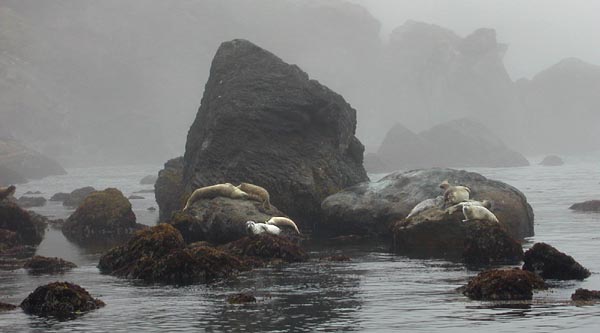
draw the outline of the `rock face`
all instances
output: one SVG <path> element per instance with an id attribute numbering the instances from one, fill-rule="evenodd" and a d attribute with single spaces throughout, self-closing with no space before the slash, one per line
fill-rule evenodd
<path id="1" fill-rule="evenodd" d="M 496 269 L 481 272 L 468 283 L 463 293 L 469 298 L 477 300 L 528 300 L 532 299 L 533 289 L 546 289 L 545 282 L 538 276 L 533 273 L 518 269 L 510 269 L 506 270 Z"/>
<path id="2" fill-rule="evenodd" d="M 182 184 L 183 168 L 183 157 L 177 157 L 166 162 L 163 169 L 159 171 L 158 179 L 155 183 L 155 197 L 159 207 L 159 219 L 162 221 L 169 219 L 174 211 L 180 210 L 184 207 L 187 197 L 184 193 L 184 189 Z"/>
<path id="3" fill-rule="evenodd" d="M 31 197 L 21 196 L 18 200 L 17 202 L 19 206 L 25 208 L 36 207 L 40 207 L 45 205 L 47 200 L 45 198 L 41 197 Z"/>
<path id="4" fill-rule="evenodd" d="M 545 243 L 537 243 L 531 248 L 525 252 L 523 269 L 530 271 L 535 272 L 545 279 L 572 280 L 570 279 L 582 280 L 590 276 L 590 272 L 571 257 L 559 251 L 555 248 Z"/>
<path id="5" fill-rule="evenodd" d="M 335 235 L 354 234 L 362 235 L 369 234 L 391 238 L 390 228 L 392 224 L 406 217 L 413 207 L 425 199 L 434 198 L 441 194 L 440 183 L 446 179 L 452 184 L 464 184 L 471 188 L 471 198 L 479 200 L 492 200 L 492 210 L 512 237 L 518 240 L 533 235 L 533 212 L 525 197 L 519 190 L 505 183 L 488 179 L 476 173 L 459 170 L 434 168 L 430 169 L 393 173 L 376 182 L 365 182 L 348 188 L 325 199 L 322 204 L 323 218 L 320 226 L 324 231 Z"/>
<path id="6" fill-rule="evenodd" d="M 378 151 L 377 155 L 381 160 L 386 162 L 389 171 L 400 169 L 406 169 L 436 167 L 501 167 L 526 166 L 530 164 L 524 156 L 506 147 L 502 141 L 493 135 L 491 131 L 482 124 L 469 118 L 463 118 L 438 125 L 417 135 L 401 125 L 397 124 L 388 133 Z"/>
<path id="7" fill-rule="evenodd" d="M 37 218 L 35 214 L 29 212 L 24 210 L 14 203 L 5 200 L 0 202 L 0 230 L 4 229 L 15 233 L 18 244 L 37 246 L 42 240 L 45 233 L 46 224 L 41 220 Z"/>
<path id="8" fill-rule="evenodd" d="M 63 199 L 63 205 L 69 207 L 78 207 L 84 200 L 87 196 L 96 191 L 96 189 L 90 186 L 86 187 L 80 188 L 72 191 L 68 196 L 63 196 L 62 193 L 53 195 L 54 200 L 61 201 L 57 199 Z"/>
<path id="9" fill-rule="evenodd" d="M 461 222 L 464 217 L 461 211 L 457 211 L 452 214 L 440 209 L 433 208 L 422 213 L 401 221 L 393 227 L 394 241 L 394 250 L 398 253 L 421 258 L 425 257 L 444 258 L 461 261 L 470 265 L 511 264 L 518 264 L 522 260 L 523 254 L 521 245 L 508 235 L 504 227 L 495 222 L 474 220 L 476 221 Z"/>
<path id="10" fill-rule="evenodd" d="M 39 287 L 26 298 L 20 305 L 25 313 L 43 316 L 50 316 L 62 318 L 68 318 L 73 317 L 80 313 L 97 309 L 105 305 L 101 300 L 95 299 L 83 288 L 75 284 L 67 282 L 55 282 Z"/>
<path id="11" fill-rule="evenodd" d="M 38 179 L 52 175 L 62 175 L 66 174 L 64 168 L 55 161 L 47 157 L 24 146 L 16 141 L 5 139 L 0 139 L 0 166 L 17 172 L 26 178 L 33 179 Z"/>
<path id="12" fill-rule="evenodd" d="M 591 212 L 600 212 L 600 200 L 589 200 L 591 201 L 587 201 L 580 203 L 573 204 L 570 208 L 570 209 L 578 211 Z"/>
<path id="13" fill-rule="evenodd" d="M 199 241 L 206 241 L 216 244 L 222 244 L 236 240 L 248 235 L 246 227 L 246 222 L 250 220 L 258 222 L 264 222 L 275 216 L 286 216 L 272 205 L 270 209 L 264 210 L 260 202 L 252 200 L 243 200 L 220 197 L 196 201 L 186 213 L 175 213 L 169 223 L 181 232 L 186 242 L 191 243 Z"/>
<path id="14" fill-rule="evenodd" d="M 559 166 L 564 164 L 564 161 L 559 156 L 553 155 L 549 155 L 545 157 L 539 164 L 545 166 Z"/>
<path id="15" fill-rule="evenodd" d="M 136 223 L 136 217 L 131 208 L 131 205 L 119 190 L 113 188 L 109 188 L 103 191 L 98 191 L 87 196 L 83 202 L 71 216 L 67 219 L 62 228 L 62 232 L 68 239 L 82 244 L 93 243 L 109 243 L 118 242 L 128 239 L 135 231 L 145 227 Z"/>
<path id="16" fill-rule="evenodd" d="M 60 258 L 52 257 L 54 258 L 39 256 L 36 255 L 30 259 L 25 262 L 24 267 L 30 274 L 48 274 L 61 273 L 72 269 L 73 268 L 77 267 L 74 263 L 64 260 Z"/>
<path id="17" fill-rule="evenodd" d="M 600 301 L 600 291 L 595 290 L 591 290 L 580 288 L 579 287 L 571 296 L 571 300 L 576 301 Z"/>
<path id="18" fill-rule="evenodd" d="M 241 260 L 220 250 L 204 246 L 194 247 L 187 247 L 180 233 L 174 228 L 166 223 L 140 231 L 137 235 L 129 240 L 125 245 L 113 248 L 101 258 L 98 267 L 102 273 L 133 279 L 140 279 L 150 283 L 185 284 L 200 282 L 204 283 L 228 276 L 246 268 Z"/>
<path id="19" fill-rule="evenodd" d="M 221 44 L 214 58 L 200 108 L 188 134 L 183 166 L 183 183 L 187 192 L 199 187 L 228 182 L 234 183 L 247 182 L 261 186 L 269 191 L 272 203 L 287 213 L 296 221 L 305 226 L 311 226 L 320 217 L 320 203 L 326 197 L 344 188 L 368 179 L 362 165 L 364 147 L 354 135 L 356 124 L 356 111 L 339 95 L 313 80 L 296 66 L 287 64 L 271 53 L 245 40 L 235 40 Z"/>

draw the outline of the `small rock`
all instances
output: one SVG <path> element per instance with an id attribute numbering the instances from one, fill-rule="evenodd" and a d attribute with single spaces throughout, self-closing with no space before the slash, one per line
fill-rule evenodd
<path id="1" fill-rule="evenodd" d="M 97 309 L 105 305 L 101 300 L 92 298 L 90 294 L 83 288 L 75 284 L 67 282 L 55 282 L 39 287 L 24 300 L 20 305 L 25 313 L 43 316 L 50 316 L 62 318 L 71 318 L 80 313 Z"/>
<path id="2" fill-rule="evenodd" d="M 158 177 L 157 175 L 147 175 L 140 180 L 140 184 L 145 185 L 151 185 L 155 184 Z"/>
<path id="3" fill-rule="evenodd" d="M 600 291 L 595 290 L 591 290 L 580 288 L 579 288 L 571 295 L 571 299 L 574 301 L 599 301 L 600 299 Z"/>
<path id="4" fill-rule="evenodd" d="M 228 296 L 227 301 L 230 304 L 237 304 L 252 303 L 256 303 L 256 299 L 252 294 L 248 293 L 238 293 L 240 294 L 235 294 Z"/>
<path id="5" fill-rule="evenodd" d="M 30 191 L 28 191 L 23 194 L 28 195 L 36 195 L 43 194 L 39 191 L 34 191 L 36 192 Z"/>
<path id="6" fill-rule="evenodd" d="M 564 162 L 559 156 L 553 155 L 548 155 L 550 156 L 546 156 L 539 164 L 545 166 L 559 166 L 564 164 Z"/>
<path id="7" fill-rule="evenodd" d="M 589 200 L 591 201 L 587 201 L 580 203 L 573 204 L 570 208 L 572 210 L 588 212 L 600 212 L 600 200 Z"/>
<path id="8" fill-rule="evenodd" d="M 152 211 L 152 212 L 156 211 L 156 208 L 154 207 L 148 207 L 147 209 L 148 211 Z"/>
<path id="9" fill-rule="evenodd" d="M 485 271 L 480 273 L 467 284 L 463 292 L 464 295 L 472 299 L 479 300 L 528 300 L 532 299 L 533 289 L 546 289 L 545 282 L 538 276 L 531 272 L 516 268 L 514 269 L 494 269 Z"/>
<path id="10" fill-rule="evenodd" d="M 45 198 L 41 197 L 30 197 L 22 196 L 18 199 L 17 204 L 21 207 L 25 208 L 36 207 L 41 207 L 45 205 L 47 200 Z"/>
<path id="11" fill-rule="evenodd" d="M 96 191 L 97 190 L 90 186 L 86 187 L 85 187 L 77 189 L 71 192 L 68 197 L 64 198 L 63 203 L 64 206 L 71 207 L 78 207 L 84 200 L 87 196 Z"/>
<path id="12" fill-rule="evenodd" d="M 153 193 L 156 191 L 153 189 L 144 189 L 146 190 L 141 190 L 133 192 L 134 193 Z"/>
<path id="13" fill-rule="evenodd" d="M 51 201 L 58 201 L 62 202 L 66 200 L 70 197 L 70 194 L 68 193 L 60 192 L 55 194 L 48 200 Z"/>
<path id="14" fill-rule="evenodd" d="M 38 256 L 36 255 L 30 259 L 25 262 L 24 267 L 30 274 L 47 274 L 62 273 L 71 269 L 77 267 L 74 263 L 55 257 L 52 258 L 48 257 Z"/>
<path id="15" fill-rule="evenodd" d="M 136 195 L 131 195 L 127 198 L 130 200 L 138 200 L 145 199 L 144 197 Z"/>
<path id="16" fill-rule="evenodd" d="M 0 302 L 0 312 L 11 311 L 17 308 L 17 306 L 15 305 L 10 304 L 6 303 Z"/>
<path id="17" fill-rule="evenodd" d="M 535 272 L 545 279 L 572 280 L 570 279 L 582 280 L 590 276 L 590 272 L 571 257 L 559 251 L 555 248 L 545 243 L 537 243 L 531 248 L 525 252 L 523 270 Z"/>

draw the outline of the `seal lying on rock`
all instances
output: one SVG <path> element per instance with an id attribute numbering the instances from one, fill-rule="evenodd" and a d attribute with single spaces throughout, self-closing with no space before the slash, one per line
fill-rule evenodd
<path id="1" fill-rule="evenodd" d="M 448 208 L 448 214 L 452 214 L 458 210 L 462 210 L 463 207 L 467 205 L 475 206 L 479 206 L 487 208 L 488 210 L 491 209 L 492 204 L 491 201 L 487 200 L 480 201 L 474 200 L 469 200 L 457 204 Z"/>
<path id="2" fill-rule="evenodd" d="M 12 185 L 8 187 L 0 187 L 0 201 L 5 199 L 11 195 L 15 193 L 16 187 L 13 185 Z"/>
<path id="3" fill-rule="evenodd" d="M 465 219 L 463 222 L 474 220 L 485 220 L 494 222 L 499 223 L 497 217 L 490 211 L 486 207 L 474 205 L 463 205 L 462 209 Z"/>
<path id="4" fill-rule="evenodd" d="M 444 198 L 443 196 L 439 196 L 437 197 L 424 200 L 415 206 L 406 217 L 407 218 L 418 214 L 428 209 L 432 208 L 437 207 L 441 208 L 443 206 L 444 202 Z"/>
<path id="5" fill-rule="evenodd" d="M 236 187 L 246 193 L 247 193 L 250 199 L 262 202 L 265 209 L 270 209 L 270 197 L 268 191 L 264 188 L 260 186 L 248 183 L 242 183 Z"/>
<path id="6" fill-rule="evenodd" d="M 227 197 L 234 199 L 246 199 L 250 196 L 245 192 L 234 186 L 230 183 L 224 183 L 200 188 L 196 189 L 189 197 L 183 211 L 185 211 L 195 202 L 199 200 L 204 198 Z"/>
<path id="7" fill-rule="evenodd" d="M 469 200 L 470 196 L 470 192 L 471 192 L 469 188 L 465 186 L 451 186 L 447 180 L 444 180 L 439 186 L 446 191 L 444 193 L 444 198 L 446 206 L 452 205 Z"/>
<path id="8" fill-rule="evenodd" d="M 277 235 L 281 234 L 281 229 L 277 226 L 289 226 L 293 228 L 298 234 L 300 233 L 295 223 L 290 219 L 283 217 L 273 217 L 264 223 L 257 223 L 254 221 L 247 221 L 246 226 L 249 233 L 256 235 L 266 233 Z"/>
<path id="9" fill-rule="evenodd" d="M 267 221 L 266 220 L 266 224 L 280 226 L 289 226 L 293 228 L 299 235 L 301 233 L 300 232 L 297 226 L 294 221 L 288 218 L 284 217 L 273 217 Z"/>

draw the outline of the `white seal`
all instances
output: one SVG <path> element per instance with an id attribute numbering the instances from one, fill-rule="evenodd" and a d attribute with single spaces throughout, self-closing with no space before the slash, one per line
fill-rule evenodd
<path id="1" fill-rule="evenodd" d="M 406 218 L 416 215 L 428 209 L 436 207 L 439 208 L 443 207 L 444 202 L 444 198 L 443 196 L 439 196 L 437 197 L 424 200 L 416 205 L 410 212 L 407 216 Z"/>
<path id="2" fill-rule="evenodd" d="M 482 206 L 468 205 L 463 205 L 462 211 L 465 218 L 464 222 L 475 220 L 484 220 L 499 223 L 497 217 L 490 211 L 486 208 Z"/>

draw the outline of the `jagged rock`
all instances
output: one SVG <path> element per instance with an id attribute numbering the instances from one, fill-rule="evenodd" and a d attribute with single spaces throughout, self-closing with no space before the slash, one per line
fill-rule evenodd
<path id="1" fill-rule="evenodd" d="M 212 282 L 216 279 L 229 276 L 238 271 L 247 269 L 246 265 L 238 258 L 220 250 L 204 246 L 187 247 L 179 231 L 167 224 L 160 225 L 140 231 L 124 245 L 111 249 L 108 253 L 101 257 L 98 267 L 102 273 L 133 279 L 140 279 L 150 283 L 185 284 L 201 282 L 202 283 Z"/>
<path id="2" fill-rule="evenodd" d="M 17 202 L 19 206 L 25 208 L 36 207 L 40 207 L 45 205 L 47 200 L 43 197 L 31 197 L 21 196 L 18 200 Z"/>
<path id="3" fill-rule="evenodd" d="M 474 220 L 476 221 L 461 222 L 464 217 L 461 211 L 457 211 L 452 214 L 445 210 L 433 208 L 422 213 L 398 222 L 393 228 L 394 242 L 394 249 L 397 253 L 404 254 L 414 257 L 426 258 L 431 257 L 458 260 L 470 265 L 515 264 L 522 260 L 523 252 L 521 245 L 508 235 L 504 227 L 495 222 Z"/>
<path id="4" fill-rule="evenodd" d="M 95 192 L 86 197 L 84 201 L 66 221 L 62 228 L 63 234 L 69 239 L 83 245 L 90 244 L 101 244 L 105 243 L 109 244 L 123 241 L 129 238 L 135 231 L 145 227 L 145 226 L 136 223 L 136 217 L 132 210 L 130 203 L 119 190 L 113 188 L 109 188 L 102 191 Z"/>
<path id="5" fill-rule="evenodd" d="M 517 269 L 494 269 L 485 271 L 480 273 L 468 283 L 463 292 L 467 297 L 477 300 L 528 300 L 532 299 L 534 289 L 546 289 L 546 284 L 540 277 L 531 272 Z"/>
<path id="6" fill-rule="evenodd" d="M 158 177 L 157 175 L 147 175 L 140 180 L 140 184 L 145 185 L 153 185 L 155 184 Z"/>
<path id="7" fill-rule="evenodd" d="M 564 161 L 559 156 L 553 155 L 548 155 L 550 156 L 546 156 L 539 164 L 545 166 L 560 166 L 564 164 Z"/>
<path id="8" fill-rule="evenodd" d="M 392 238 L 390 230 L 392 224 L 406 217 L 413 207 L 425 199 L 434 198 L 442 193 L 439 184 L 446 179 L 452 184 L 463 184 L 469 186 L 471 190 L 471 198 L 479 200 L 486 199 L 492 201 L 492 210 L 510 235 L 517 240 L 533 235 L 533 212 L 524 195 L 517 189 L 507 184 L 489 179 L 479 174 L 460 170 L 433 168 L 434 169 L 415 170 L 404 172 L 394 172 L 376 182 L 365 182 L 348 188 L 325 199 L 322 204 L 323 216 L 320 226 L 324 233 L 336 235 L 352 234 L 359 235 L 375 235 L 386 238 Z"/>
<path id="9" fill-rule="evenodd" d="M 30 274 L 47 274 L 62 273 L 71 269 L 77 267 L 74 263 L 55 257 L 45 257 L 36 255 L 30 259 L 25 262 L 24 267 Z"/>
<path id="10" fill-rule="evenodd" d="M 85 187 L 77 189 L 71 192 L 68 197 L 64 197 L 63 202 L 63 205 L 69 207 L 78 207 L 84 200 L 87 196 L 96 191 L 96 189 L 90 186 L 86 187 Z M 61 197 L 63 197 L 61 193 Z"/>
<path id="11" fill-rule="evenodd" d="M 0 202 L 0 229 L 12 231 L 16 233 L 19 244 L 37 246 L 42 240 L 45 233 L 45 229 L 46 225 L 42 219 L 38 218 L 38 215 L 32 212 L 25 211 L 16 204 L 5 200 Z"/>
<path id="12" fill-rule="evenodd" d="M 594 290 L 582 289 L 584 288 L 578 288 L 571 296 L 571 300 L 576 301 L 587 301 L 585 302 L 594 301 L 600 301 L 600 291 Z"/>
<path id="13" fill-rule="evenodd" d="M 11 170 L 18 170 L 18 174 L 30 179 L 38 179 L 52 175 L 63 175 L 67 173 L 62 166 L 52 159 L 30 149 L 24 146 L 20 143 L 16 141 L 7 139 L 0 139 L 0 165 Z"/>
<path id="14" fill-rule="evenodd" d="M 221 44 L 214 58 L 199 111 L 188 133 L 183 166 L 183 183 L 188 194 L 196 188 L 226 182 L 234 183 L 249 182 L 266 188 L 270 192 L 271 203 L 283 210 L 302 226 L 312 226 L 320 217 L 320 203 L 326 197 L 346 187 L 368 179 L 362 165 L 364 147 L 354 135 L 356 124 L 356 111 L 339 95 L 313 80 L 296 66 L 287 64 L 271 53 L 245 40 L 234 40 Z M 156 196 L 162 211 L 165 202 Z"/>
<path id="15" fill-rule="evenodd" d="M 222 246 L 226 251 L 239 256 L 252 257 L 264 262 L 271 262 L 280 260 L 286 262 L 300 262 L 308 260 L 308 254 L 298 245 L 289 239 L 284 237 L 268 234 L 254 235 L 248 236 Z"/>
<path id="16" fill-rule="evenodd" d="M 184 206 L 188 196 L 192 192 L 185 194 L 182 181 L 183 171 L 183 157 L 177 157 L 166 162 L 163 169 L 159 171 L 158 178 L 154 185 L 155 189 L 155 197 L 159 207 L 159 219 L 162 221 L 169 219 L 173 211 L 181 210 Z"/>
<path id="17" fill-rule="evenodd" d="M 590 272 L 571 257 L 551 246 L 545 243 L 537 243 L 525 252 L 523 269 L 537 273 L 544 279 L 548 279 L 571 280 L 571 279 L 582 280 L 590 276 Z"/>
<path id="18" fill-rule="evenodd" d="M 39 287 L 26 298 L 20 305 L 25 313 L 43 316 L 50 316 L 62 318 L 71 318 L 83 312 L 87 312 L 101 307 L 105 305 L 101 300 L 95 299 L 83 288 L 75 284 L 67 282 L 55 282 Z"/>
<path id="19" fill-rule="evenodd" d="M 237 293 L 239 294 L 234 294 L 227 297 L 227 302 L 230 304 L 239 304 L 252 303 L 256 303 L 256 298 L 250 293 Z"/>
<path id="20" fill-rule="evenodd" d="M 578 211 L 591 212 L 600 212 L 600 200 L 589 200 L 591 201 L 587 201 L 580 203 L 573 204 L 570 208 L 570 209 Z"/>
<path id="21" fill-rule="evenodd" d="M 222 244 L 236 240 L 248 235 L 246 224 L 247 221 L 252 220 L 256 222 L 264 222 L 275 216 L 286 216 L 271 204 L 271 209 L 265 210 L 260 202 L 253 200 L 248 200 L 234 199 L 223 197 L 217 197 L 212 199 L 206 199 L 200 200 L 193 204 L 189 210 L 185 213 L 174 213 L 169 223 L 179 230 L 187 243 L 192 243 L 198 241 L 208 241 L 215 244 Z"/>

